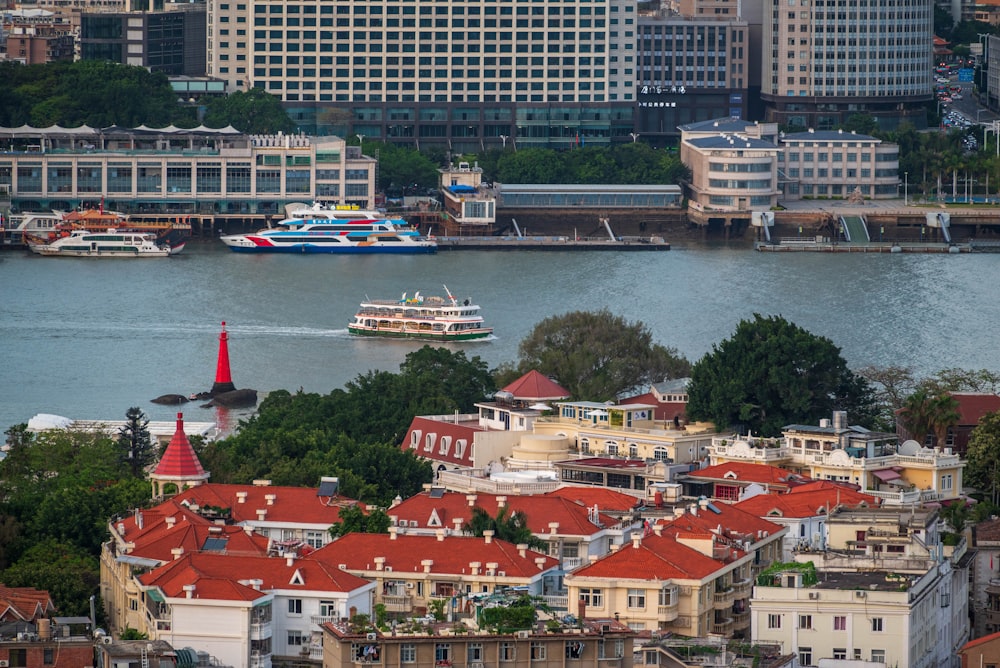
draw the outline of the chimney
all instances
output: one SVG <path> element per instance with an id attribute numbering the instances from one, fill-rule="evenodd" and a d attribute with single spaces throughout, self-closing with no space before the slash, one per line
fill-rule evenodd
<path id="1" fill-rule="evenodd" d="M 473 494 L 469 494 L 471 495 L 466 495 L 466 499 L 469 507 L 474 507 L 475 503 L 477 499 L 477 495 Z"/>
<path id="2" fill-rule="evenodd" d="M 539 570 L 540 570 L 544 569 L 546 560 L 544 557 L 538 557 L 534 559 L 534 561 Z"/>
<path id="3" fill-rule="evenodd" d="M 497 496 L 496 499 L 498 509 L 504 508 L 507 503 L 507 496 Z"/>
<path id="4" fill-rule="evenodd" d="M 586 619 L 587 605 L 586 601 L 581 598 L 578 604 L 578 615 L 581 622 Z"/>
<path id="5" fill-rule="evenodd" d="M 170 550 L 174 560 L 179 560 L 184 553 L 184 547 L 175 547 Z"/>
<path id="6" fill-rule="evenodd" d="M 399 527 L 395 526 L 391 526 L 388 528 L 390 540 L 396 540 L 399 531 Z"/>
<path id="7" fill-rule="evenodd" d="M 453 521 L 454 526 L 454 530 L 457 534 L 462 532 L 463 518 L 455 518 Z"/>
<path id="8" fill-rule="evenodd" d="M 296 558 L 295 552 L 287 552 L 285 555 L 286 562 L 286 566 L 292 566 Z"/>
<path id="9" fill-rule="evenodd" d="M 632 538 L 632 545 L 633 549 L 637 549 L 640 547 L 641 543 L 641 536 L 639 535 L 633 535 Z"/>
<path id="10" fill-rule="evenodd" d="M 267 504 L 267 505 L 272 506 L 274 505 L 276 498 L 276 494 L 266 494 L 264 498 Z"/>
<path id="11" fill-rule="evenodd" d="M 529 545 L 521 543 L 523 544 L 517 544 L 516 547 L 521 558 L 526 558 L 526 554 L 528 546 Z"/>
<path id="12" fill-rule="evenodd" d="M 143 529 L 144 521 L 142 512 L 138 511 L 136 514 L 136 524 L 139 529 Z"/>
<path id="13" fill-rule="evenodd" d="M 386 559 L 384 556 L 374 557 L 375 569 L 377 571 L 383 571 Z"/>
<path id="14" fill-rule="evenodd" d="M 470 562 L 469 566 L 471 571 L 471 575 L 478 575 L 483 562 L 475 561 L 474 562 Z"/>
<path id="15" fill-rule="evenodd" d="M 485 544 L 491 544 L 495 532 L 492 530 L 483 530 L 483 536 Z"/>
<path id="16" fill-rule="evenodd" d="M 548 525 L 549 530 L 550 534 L 556 534 L 558 531 L 559 527 L 559 523 L 557 522 L 549 522 Z"/>
<path id="17" fill-rule="evenodd" d="M 244 525 L 243 528 L 244 531 L 247 536 L 251 536 L 253 533 L 253 527 L 249 525 Z"/>
<path id="18" fill-rule="evenodd" d="M 444 529 L 437 529 L 435 532 L 436 537 L 439 542 L 443 542 L 445 539 L 446 533 Z"/>
<path id="19" fill-rule="evenodd" d="M 495 575 L 499 565 L 498 562 L 486 562 L 487 575 Z"/>
<path id="20" fill-rule="evenodd" d="M 257 509 L 256 512 L 258 521 L 263 521 L 267 515 L 267 511 L 266 507 L 261 509 Z"/>
<path id="21" fill-rule="evenodd" d="M 662 536 L 662 525 L 661 525 L 657 523 L 653 525 L 653 531 L 656 536 Z"/>
<path id="22" fill-rule="evenodd" d="M 168 529 L 170 529 L 174 527 L 176 523 L 176 517 L 174 516 L 169 516 L 165 518 L 165 523 Z"/>
<path id="23" fill-rule="evenodd" d="M 430 573 L 434 562 L 432 559 L 425 559 L 420 561 L 423 568 L 423 573 Z"/>
<path id="24" fill-rule="evenodd" d="M 187 599 L 193 599 L 193 594 L 196 589 L 196 585 L 193 584 L 183 585 L 183 590 Z"/>
<path id="25" fill-rule="evenodd" d="M 609 545 L 609 551 L 610 553 L 614 553 L 618 551 L 620 549 L 621 545 L 616 543 Z"/>
<path id="26" fill-rule="evenodd" d="M 245 503 L 248 495 L 246 491 L 240 491 L 236 493 L 237 503 L 241 504 Z"/>
<path id="27" fill-rule="evenodd" d="M 266 487 L 271 485 L 271 480 L 267 479 L 256 479 L 251 483 L 256 487 Z"/>

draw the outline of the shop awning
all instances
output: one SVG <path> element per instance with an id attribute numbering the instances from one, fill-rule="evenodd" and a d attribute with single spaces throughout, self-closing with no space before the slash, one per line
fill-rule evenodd
<path id="1" fill-rule="evenodd" d="M 898 480 L 901 476 L 898 472 L 891 469 L 885 469 L 871 472 L 873 475 L 879 479 L 884 482 L 889 482 L 894 480 Z"/>

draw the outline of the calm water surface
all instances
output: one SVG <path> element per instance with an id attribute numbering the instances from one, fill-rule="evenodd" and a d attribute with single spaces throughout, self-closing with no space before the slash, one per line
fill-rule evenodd
<path id="1" fill-rule="evenodd" d="M 433 256 L 363 257 L 234 254 L 217 242 L 191 243 L 181 256 L 158 260 L 44 258 L 19 252 L 0 252 L 0 335 L 4 353 L 0 366 L 0 428 L 20 423 L 43 411 L 82 419 L 122 419 L 129 406 L 140 406 L 151 419 L 170 419 L 177 409 L 148 403 L 160 394 L 207 390 L 213 383 L 220 321 L 228 321 L 233 380 L 238 387 L 327 393 L 372 368 L 394 371 L 418 343 L 350 338 L 345 327 L 363 297 L 392 298 L 419 290 L 425 295 L 440 294 L 445 283 L 458 298 L 472 297 L 496 330 L 494 340 L 453 345 L 494 365 L 516 359 L 518 343 L 538 321 L 550 315 L 605 307 L 624 318 L 645 322 L 660 342 L 695 360 L 732 333 L 738 321 L 758 313 L 780 315 L 835 342 L 852 366 L 905 364 L 927 373 L 946 367 L 999 369 L 994 336 L 1000 322 L 1000 256 L 987 254 L 931 255 L 763 254 L 744 249 L 704 248 L 655 253 L 601 252 L 443 252 Z M 190 420 L 216 420 L 214 412 L 189 403 L 182 408 Z"/>

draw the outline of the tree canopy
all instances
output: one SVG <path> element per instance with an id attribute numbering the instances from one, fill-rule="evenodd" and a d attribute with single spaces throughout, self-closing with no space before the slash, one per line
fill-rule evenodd
<path id="1" fill-rule="evenodd" d="M 612 400 L 623 393 L 632 391 L 647 383 L 686 376 L 690 370 L 690 363 L 673 349 L 654 343 L 651 331 L 642 322 L 631 322 L 604 309 L 599 311 L 578 311 L 549 317 L 539 322 L 519 344 L 519 358 L 516 364 L 500 368 L 498 379 L 501 384 L 533 369 L 555 379 L 576 399 L 598 401 Z"/>
<path id="2" fill-rule="evenodd" d="M 990 413 L 981 418 L 979 423 L 970 436 L 966 451 L 967 463 L 964 473 L 965 483 L 982 491 L 992 503 L 993 507 L 1000 505 L 1000 413 Z"/>
<path id="3" fill-rule="evenodd" d="M 534 535 L 528 525 L 527 515 L 521 511 L 510 512 L 506 507 L 498 509 L 496 516 L 491 516 L 482 508 L 477 506 L 472 509 L 470 520 L 462 527 L 465 532 L 474 536 L 483 537 L 485 531 L 492 531 L 494 538 L 516 544 L 525 544 L 534 549 L 543 549 L 545 545 L 543 541 Z"/>
<path id="4" fill-rule="evenodd" d="M 794 423 L 815 424 L 836 410 L 846 410 L 851 417 L 863 424 L 873 418 L 872 390 L 865 380 L 850 371 L 838 348 L 829 339 L 815 335 L 779 316 L 763 316 L 755 313 L 753 320 L 741 320 L 732 337 L 718 344 L 693 366 L 688 392 L 687 415 L 694 420 L 712 420 L 719 431 L 738 425 L 764 436 L 778 436 L 785 425 Z"/>
<path id="5" fill-rule="evenodd" d="M 451 414 L 456 411 L 467 412 L 497 389 L 485 363 L 479 358 L 468 359 L 464 352 L 426 346 L 407 355 L 398 374 L 372 370 L 325 396 L 308 393 L 272 392 L 261 404 L 256 415 L 244 422 L 237 434 L 207 445 L 203 452 L 203 462 L 217 482 L 245 483 L 260 477 L 281 485 L 315 485 L 323 475 L 339 476 L 341 493 L 365 502 L 386 505 L 397 495 L 409 496 L 432 478 L 431 466 L 399 447 L 413 416 Z"/>
<path id="6" fill-rule="evenodd" d="M 367 533 L 387 533 L 392 521 L 386 512 L 378 508 L 365 512 L 358 503 L 340 509 L 339 515 L 340 521 L 333 524 L 327 532 L 334 538 L 354 532 Z"/>
<path id="7" fill-rule="evenodd" d="M 584 146 L 567 151 L 539 148 L 514 149 L 513 143 L 507 150 L 490 149 L 477 158 L 487 177 L 505 183 L 540 183 L 545 184 L 568 183 L 597 184 L 650 184 L 677 183 L 688 175 L 689 171 L 674 151 L 655 149 L 639 141 L 606 147 Z"/>
<path id="8" fill-rule="evenodd" d="M 149 421 L 139 407 L 131 407 L 126 414 L 126 423 L 120 428 L 117 443 L 119 450 L 119 459 L 124 465 L 128 466 L 133 476 L 138 478 L 143 476 L 145 467 L 153 462 L 157 456 L 148 427 Z"/>
<path id="9" fill-rule="evenodd" d="M 230 125 L 243 133 L 252 134 L 275 134 L 280 131 L 286 133 L 295 132 L 295 124 L 282 106 L 280 99 L 259 88 L 255 88 L 245 92 L 238 91 L 225 96 L 211 98 L 208 102 L 204 118 L 204 124 L 209 127 L 220 128 Z"/>
<path id="10" fill-rule="evenodd" d="M 928 434 L 934 434 L 935 444 L 940 446 L 945 443 L 948 429 L 956 425 L 960 418 L 958 401 L 947 392 L 932 393 L 924 388 L 920 388 L 906 399 L 899 413 L 899 420 L 906 430 L 914 439 L 923 444 Z"/>

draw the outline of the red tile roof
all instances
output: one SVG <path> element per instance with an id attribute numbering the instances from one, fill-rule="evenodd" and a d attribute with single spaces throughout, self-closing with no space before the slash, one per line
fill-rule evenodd
<path id="1" fill-rule="evenodd" d="M 963 393 L 951 392 L 951 396 L 958 402 L 958 411 L 961 417 L 957 425 L 964 426 L 975 426 L 983 416 L 1000 410 L 1000 395 L 985 393 Z"/>
<path id="2" fill-rule="evenodd" d="M 451 422 L 417 416 L 413 419 L 401 446 L 402 451 L 411 450 L 415 456 L 425 459 L 465 467 L 472 467 L 474 450 L 472 446 L 475 434 L 485 430 L 477 424 L 466 422 Z M 465 441 L 464 451 L 460 457 L 456 455 L 460 439 Z M 441 454 L 441 446 L 445 437 L 450 438 L 450 442 L 445 452 Z M 415 431 L 420 431 L 419 439 L 412 436 Z M 430 450 L 425 449 L 429 437 L 431 445 Z M 416 439 L 416 447 L 410 447 Z"/>
<path id="3" fill-rule="evenodd" d="M 173 498 L 177 503 L 186 502 L 203 507 L 212 506 L 230 509 L 232 522 L 258 521 L 257 509 L 266 509 L 266 522 L 293 522 L 297 524 L 319 524 L 327 526 L 338 521 L 340 508 L 355 504 L 355 500 L 340 496 L 320 497 L 315 487 L 294 487 L 263 485 L 245 485 L 207 483 L 183 491 Z"/>
<path id="4" fill-rule="evenodd" d="M 31 621 L 41 618 L 45 618 L 55 611 L 55 606 L 48 591 L 41 590 L 30 587 L 10 587 L 0 584 L 0 621 L 13 621 L 18 620 Z"/>
<path id="5" fill-rule="evenodd" d="M 158 476 L 177 479 L 188 479 L 207 478 L 207 475 L 185 433 L 183 426 L 183 413 L 178 413 L 175 433 L 163 454 L 155 469 L 154 474 Z"/>
<path id="6" fill-rule="evenodd" d="M 502 540 L 491 540 L 488 544 L 484 538 L 451 535 L 440 540 L 435 536 L 409 535 L 401 534 L 395 537 L 385 534 L 350 533 L 337 539 L 310 554 L 310 558 L 338 567 L 343 563 L 348 570 L 375 570 L 375 557 L 385 557 L 384 565 L 396 572 L 422 572 L 424 560 L 432 560 L 431 572 L 439 574 L 460 574 L 469 572 L 471 562 L 480 562 L 484 570 L 487 563 L 496 562 L 498 571 L 504 571 L 507 577 L 531 578 L 542 571 L 558 566 L 558 560 L 528 549 L 523 558 L 515 545 Z M 542 569 L 535 563 L 535 559 L 542 559 Z"/>
<path id="7" fill-rule="evenodd" d="M 691 471 L 687 476 L 700 479 L 733 482 L 757 483 L 782 489 L 796 485 L 803 481 L 810 481 L 809 478 L 775 466 L 742 462 L 727 462 Z"/>
<path id="8" fill-rule="evenodd" d="M 878 498 L 843 488 L 839 489 L 825 489 L 789 494 L 764 494 L 755 496 L 735 504 L 736 508 L 760 517 L 764 517 L 774 514 L 782 517 L 797 518 L 815 517 L 827 513 L 829 509 L 840 505 L 851 507 L 862 505 L 873 507 L 878 506 Z"/>
<path id="9" fill-rule="evenodd" d="M 545 376 L 536 370 L 531 370 L 502 389 L 502 391 L 510 392 L 515 400 L 528 401 L 538 401 L 566 399 L 570 396 L 569 392 L 554 381 Z"/>
<path id="10" fill-rule="evenodd" d="M 508 515 L 514 512 L 524 512 L 530 529 L 535 535 L 544 536 L 550 532 L 549 524 L 555 522 L 559 524 L 558 533 L 564 535 L 591 536 L 616 523 L 615 518 L 599 512 L 600 527 L 589 520 L 590 509 L 582 503 L 560 496 L 549 495 L 517 496 L 504 496 Z M 455 519 L 461 520 L 463 526 L 471 517 L 472 508 L 467 497 L 475 495 L 475 505 L 486 511 L 491 517 L 495 517 L 500 509 L 498 495 L 482 493 L 472 495 L 447 491 L 439 498 L 431 498 L 428 492 L 422 492 L 407 499 L 389 509 L 388 514 L 396 517 L 401 525 L 407 525 L 435 529 L 440 528 L 455 529 Z M 431 524 L 432 518 L 436 520 L 437 524 Z"/>
<path id="11" fill-rule="evenodd" d="M 192 598 L 253 601 L 274 590 L 299 591 L 351 592 L 369 585 L 369 581 L 309 557 L 289 560 L 279 557 L 232 556 L 202 553 L 191 554 L 170 562 L 140 577 L 143 585 L 159 587 L 167 597 L 185 597 L 184 585 L 196 585 Z M 251 581 L 260 581 L 252 586 Z"/>
<path id="12" fill-rule="evenodd" d="M 685 514 L 660 525 L 664 534 L 672 535 L 683 532 L 695 534 L 710 532 L 723 537 L 738 540 L 750 540 L 754 542 L 766 535 L 772 535 L 785 528 L 735 506 L 719 502 L 707 504 L 712 507 L 700 507 L 693 511 L 689 508 Z"/>
<path id="13" fill-rule="evenodd" d="M 617 551 L 603 557 L 594 563 L 577 569 L 569 576 L 570 580 L 579 577 L 612 578 L 617 580 L 632 579 L 642 580 L 691 579 L 700 580 L 725 567 L 725 563 L 713 559 L 692 548 L 679 543 L 674 536 L 649 534 L 642 538 L 638 548 L 631 544 L 626 544 Z"/>
<path id="14" fill-rule="evenodd" d="M 585 485 L 587 486 L 567 486 L 548 492 L 544 496 L 554 496 L 580 502 L 589 507 L 596 506 L 600 509 L 618 512 L 631 510 L 643 502 L 637 497 L 617 491 L 613 489 L 599 486 Z"/>
<path id="15" fill-rule="evenodd" d="M 661 402 L 655 393 L 651 392 L 647 392 L 642 394 L 621 399 L 619 403 L 624 404 L 648 404 L 654 406 L 653 417 L 656 420 L 674 420 L 674 418 L 684 419 L 686 415 L 686 402 Z"/>
<path id="16" fill-rule="evenodd" d="M 996 632 L 969 641 L 959 649 L 959 653 L 969 650 L 980 645 L 994 642 L 1000 640 L 1000 632 Z"/>

